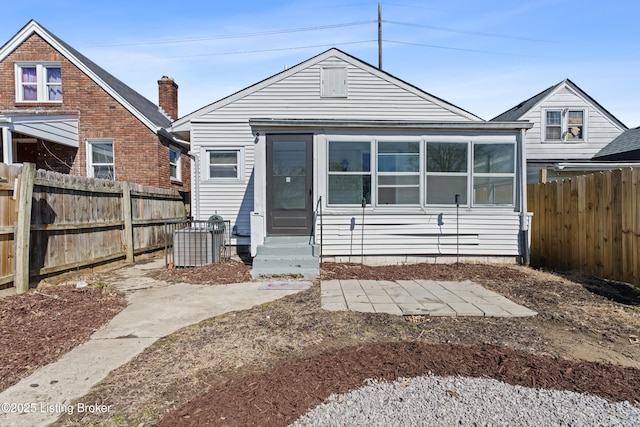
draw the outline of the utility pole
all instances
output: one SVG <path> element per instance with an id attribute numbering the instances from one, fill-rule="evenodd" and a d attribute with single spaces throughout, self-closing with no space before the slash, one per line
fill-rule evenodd
<path id="1" fill-rule="evenodd" d="M 381 71 L 382 69 L 382 4 L 378 2 L 378 67 Z"/>

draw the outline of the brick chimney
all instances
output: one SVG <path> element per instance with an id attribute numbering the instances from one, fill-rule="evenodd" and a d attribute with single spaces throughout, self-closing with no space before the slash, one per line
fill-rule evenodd
<path id="1" fill-rule="evenodd" d="M 178 86 L 175 82 L 174 79 L 164 75 L 158 82 L 159 96 L 159 105 L 170 118 L 175 121 L 178 117 Z"/>

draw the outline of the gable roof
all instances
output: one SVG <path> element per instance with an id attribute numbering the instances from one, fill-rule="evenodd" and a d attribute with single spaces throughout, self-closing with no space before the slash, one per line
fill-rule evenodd
<path id="1" fill-rule="evenodd" d="M 627 127 L 601 105 L 569 79 L 566 79 L 546 89 L 534 96 L 524 101 L 512 108 L 490 120 L 491 121 L 512 121 L 521 120 L 523 116 L 539 104 L 545 99 L 558 90 L 563 87 L 568 87 L 586 100 L 600 110 L 613 122 L 623 129 L 627 129 Z"/>
<path id="2" fill-rule="evenodd" d="M 0 61 L 3 60 L 33 34 L 37 34 L 82 71 L 127 109 L 151 130 L 156 133 L 159 128 L 168 128 L 172 121 L 160 111 L 159 107 L 102 68 L 32 19 L 11 39 L 0 48 Z"/>
<path id="3" fill-rule="evenodd" d="M 600 150 L 593 158 L 595 160 L 606 158 L 610 158 L 613 156 L 633 151 L 640 151 L 640 127 L 629 129 L 622 133 L 611 142 Z"/>
<path id="4" fill-rule="evenodd" d="M 442 99 L 428 93 L 419 88 L 404 81 L 361 60 L 336 48 L 332 48 L 313 57 L 237 92 L 203 107 L 175 121 L 172 126 L 173 131 L 187 130 L 185 128 L 192 119 L 216 110 L 235 101 L 253 93 L 265 87 L 280 81 L 300 71 L 323 61 L 329 58 L 336 57 L 356 67 L 362 68 L 371 73 L 387 81 L 397 85 L 410 92 L 418 96 L 428 100 L 441 107 L 474 121 L 485 121 L 479 117 Z"/>

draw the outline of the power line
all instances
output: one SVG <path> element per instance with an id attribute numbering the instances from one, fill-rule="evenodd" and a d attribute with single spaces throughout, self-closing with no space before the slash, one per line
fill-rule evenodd
<path id="1" fill-rule="evenodd" d="M 228 52 L 201 54 L 183 56 L 169 57 L 164 57 L 168 59 L 185 58 L 199 57 L 232 55 L 256 53 L 271 52 L 293 50 L 299 50 L 315 48 L 326 47 L 331 47 L 343 45 L 364 44 L 377 42 L 377 40 L 364 40 L 360 41 L 346 42 L 337 43 L 313 45 L 290 47 L 266 49 Z"/>
<path id="2" fill-rule="evenodd" d="M 499 52 L 489 51 L 470 49 L 450 47 L 438 45 L 434 45 L 418 43 L 397 41 L 393 40 L 386 40 L 385 38 L 384 42 L 399 44 L 415 46 L 427 47 L 431 48 L 451 50 L 467 52 L 480 53 L 496 55 L 516 56 L 525 57 L 530 57 L 535 58 L 536 56 L 520 54 Z"/>
<path id="3" fill-rule="evenodd" d="M 318 26 L 298 28 L 273 30 L 249 33 L 245 33 L 222 35 L 208 36 L 176 39 L 147 41 L 124 43 L 119 43 L 92 45 L 94 47 L 126 46 L 149 45 L 181 43 L 238 38 L 258 37 L 270 35 L 274 35 L 301 32 L 315 31 L 372 24 L 377 22 L 377 20 L 370 20 L 368 21 L 361 21 L 338 24 L 334 24 Z"/>
<path id="4" fill-rule="evenodd" d="M 555 42 L 547 40 L 529 38 L 517 36 L 504 35 L 492 33 L 470 31 L 447 28 L 427 25 L 403 22 L 387 20 L 383 20 L 384 23 L 386 23 L 404 26 L 416 27 L 429 29 L 441 31 L 481 36 L 490 37 L 510 39 L 519 40 L 540 42 L 549 43 L 555 43 Z"/>

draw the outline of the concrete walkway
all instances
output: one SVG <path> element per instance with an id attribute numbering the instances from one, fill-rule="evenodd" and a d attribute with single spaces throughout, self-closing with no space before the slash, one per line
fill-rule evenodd
<path id="1" fill-rule="evenodd" d="M 44 426 L 54 422 L 63 412 L 85 410 L 109 411 L 109 407 L 95 407 L 95 402 L 82 402 L 72 405 L 72 401 L 83 396 L 113 370 L 125 364 L 157 340 L 172 333 L 181 328 L 228 312 L 247 309 L 300 291 L 297 290 L 258 290 L 259 282 L 224 285 L 171 284 L 144 277 L 144 270 L 164 268 L 164 258 L 146 264 L 136 265 L 117 271 L 121 278 L 112 284 L 126 292 L 129 305 L 108 324 L 93 334 L 89 341 L 75 348 L 56 362 L 38 369 L 30 376 L 0 393 L 0 425 L 4 427 L 15 426 Z M 18 409 L 30 412 L 20 414 Z"/>
<path id="2" fill-rule="evenodd" d="M 421 280 L 378 281 L 370 280 L 331 280 L 321 282 L 322 307 L 327 310 L 334 311 L 350 310 L 359 312 L 386 313 L 397 315 L 460 316 L 514 317 L 535 316 L 537 313 L 483 287 L 470 281 L 456 282 Z"/>

